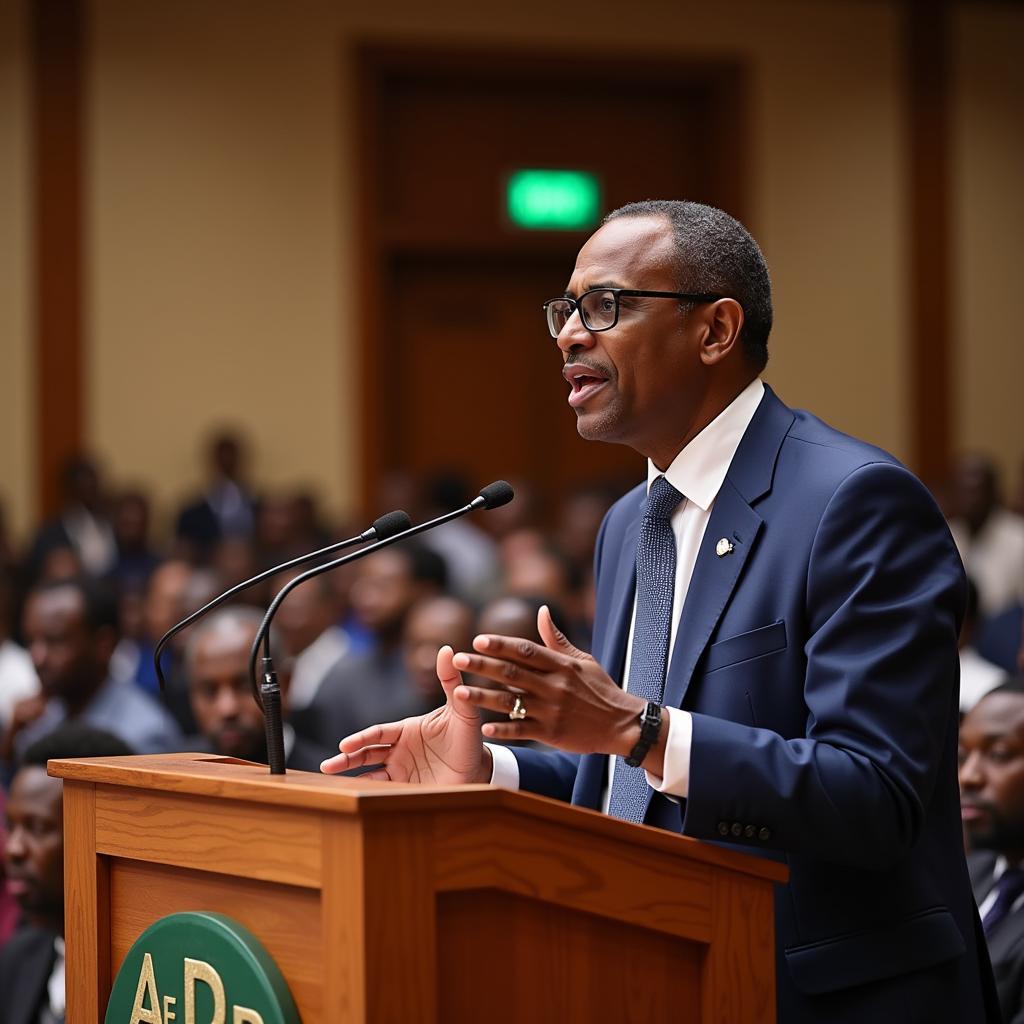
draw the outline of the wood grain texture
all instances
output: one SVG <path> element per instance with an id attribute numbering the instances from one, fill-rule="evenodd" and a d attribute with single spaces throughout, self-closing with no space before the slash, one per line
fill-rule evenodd
<path id="1" fill-rule="evenodd" d="M 65 846 L 65 920 L 67 1024 L 95 1024 L 105 1010 L 110 988 L 110 908 L 108 863 L 105 858 L 97 856 L 94 843 L 94 787 L 89 783 L 72 783 L 64 784 L 63 803 Z"/>
<path id="2" fill-rule="evenodd" d="M 713 932 L 704 963 L 703 980 L 703 1020 L 717 1024 L 772 1024 L 775 1020 L 775 944 L 773 894 L 771 888 L 742 877 L 720 872 L 714 876 L 714 905 Z"/>
<path id="3" fill-rule="evenodd" d="M 713 868 L 678 855 L 651 851 L 638 858 L 634 845 L 591 835 L 584 844 L 570 826 L 550 825 L 545 829 L 543 842 L 537 842 L 537 833 L 514 814 L 476 815 L 470 824 L 451 815 L 435 815 L 436 884 L 439 891 L 491 888 L 706 943 L 711 938 Z"/>
<path id="4" fill-rule="evenodd" d="M 332 1019 L 323 1015 L 322 990 L 325 963 L 320 954 L 321 911 L 318 893 L 307 888 L 293 887 L 242 878 L 229 878 L 199 870 L 189 870 L 113 858 L 110 863 L 111 964 L 107 974 L 112 980 L 136 938 L 152 923 L 174 912 L 205 911 L 224 913 L 254 933 L 282 971 L 305 1024 Z"/>
<path id="5" fill-rule="evenodd" d="M 446 893 L 438 900 L 438 944 L 442 952 L 438 967 L 440 999 L 439 1022 L 486 1021 L 490 1024 L 639 1024 L 699 1022 L 701 1018 L 701 998 L 703 945 L 670 938 L 656 932 L 491 890 Z"/>
<path id="6" fill-rule="evenodd" d="M 276 807 L 273 814 L 254 814 L 252 806 L 221 798 L 197 800 L 188 796 L 164 793 L 155 798 L 151 793 L 98 785 L 96 793 L 96 840 L 98 851 L 108 855 L 183 867 L 196 867 L 228 875 L 309 887 L 320 887 L 320 822 L 307 812 Z"/>

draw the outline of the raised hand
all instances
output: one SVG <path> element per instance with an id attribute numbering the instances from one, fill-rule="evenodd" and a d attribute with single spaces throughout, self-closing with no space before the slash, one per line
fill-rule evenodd
<path id="1" fill-rule="evenodd" d="M 484 738 L 500 740 L 536 740 L 569 752 L 627 755 L 640 737 L 639 717 L 647 702 L 624 691 L 591 655 L 576 648 L 554 623 L 546 605 L 538 612 L 538 629 L 544 646 L 528 640 L 489 635 L 474 638 L 475 653 L 460 653 L 454 656 L 453 667 L 497 681 L 502 690 L 462 685 L 454 693 L 476 707 L 507 713 L 524 710 L 524 718 L 483 725 Z M 644 767 L 660 768 L 660 748 Z"/>
<path id="2" fill-rule="evenodd" d="M 452 665 L 453 652 L 450 646 L 440 648 L 437 657 L 437 674 L 447 699 L 446 704 L 428 714 L 382 725 L 375 725 L 343 739 L 339 745 L 340 753 L 322 763 L 321 771 L 332 774 L 367 765 L 380 765 L 359 777 L 363 779 L 445 785 L 489 782 L 491 777 L 491 760 L 481 738 L 480 717 L 475 707 L 462 696 L 454 695 L 461 682 L 461 675 Z"/>

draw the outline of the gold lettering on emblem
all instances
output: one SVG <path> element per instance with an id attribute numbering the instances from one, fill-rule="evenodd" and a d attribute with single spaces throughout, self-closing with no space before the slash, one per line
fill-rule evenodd
<path id="1" fill-rule="evenodd" d="M 143 960 L 129 1024 L 164 1024 L 161 1017 L 159 996 L 158 995 L 152 958 L 149 953 L 145 953 Z M 148 998 L 149 1008 L 142 1006 L 144 998 Z"/>
<path id="2" fill-rule="evenodd" d="M 212 965 L 203 961 L 184 958 L 184 984 L 185 1024 L 197 1024 L 195 1012 L 195 986 L 197 982 L 204 982 L 211 990 L 214 1002 L 214 1010 L 212 1019 L 202 1024 L 225 1024 L 226 1010 L 225 992 L 222 980 Z"/>
<path id="3" fill-rule="evenodd" d="M 232 1024 L 264 1024 L 264 1019 L 257 1011 L 239 1006 L 233 1007 L 233 1017 Z"/>
<path id="4" fill-rule="evenodd" d="M 176 1020 L 176 1012 L 170 1008 L 176 1004 L 176 996 L 166 995 L 163 998 L 163 1004 L 164 1024 L 170 1024 L 170 1022 Z"/>

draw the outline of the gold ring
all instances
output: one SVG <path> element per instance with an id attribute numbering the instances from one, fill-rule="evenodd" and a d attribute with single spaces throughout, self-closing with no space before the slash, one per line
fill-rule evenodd
<path id="1" fill-rule="evenodd" d="M 520 696 L 516 695 L 512 709 L 508 713 L 509 720 L 518 721 L 526 718 L 527 714 L 526 707 Z"/>

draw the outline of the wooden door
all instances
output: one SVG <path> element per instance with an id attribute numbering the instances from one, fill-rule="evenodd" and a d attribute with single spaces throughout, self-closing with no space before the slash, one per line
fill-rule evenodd
<path id="1" fill-rule="evenodd" d="M 363 172 L 361 215 L 366 257 L 363 276 L 363 365 L 364 495 L 371 495 L 381 474 L 402 469 L 421 476 L 440 469 L 459 468 L 474 485 L 499 477 L 528 479 L 551 505 L 574 485 L 608 479 L 642 479 L 643 461 L 628 448 L 579 440 L 560 370 L 560 356 L 544 325 L 541 303 L 565 289 L 578 249 L 590 232 L 526 232 L 508 223 L 503 190 L 509 173 L 520 168 L 571 168 L 592 171 L 602 183 L 602 213 L 633 200 L 652 197 L 701 199 L 741 214 L 738 147 L 739 71 L 731 65 L 635 64 L 618 60 L 575 63 L 549 57 L 368 51 L 363 54 Z"/>

